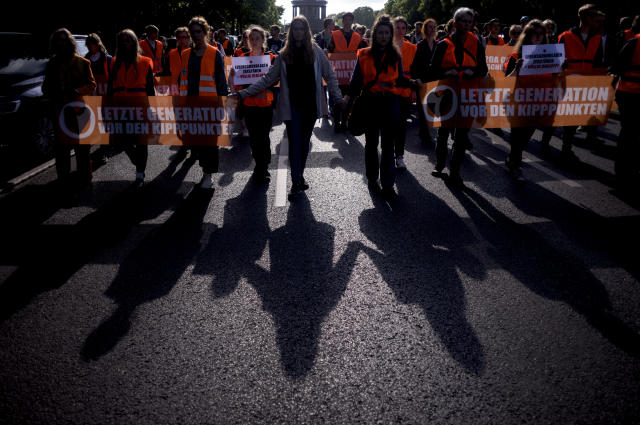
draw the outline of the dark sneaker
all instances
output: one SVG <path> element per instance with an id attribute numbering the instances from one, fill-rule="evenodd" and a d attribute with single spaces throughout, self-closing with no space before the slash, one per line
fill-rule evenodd
<path id="1" fill-rule="evenodd" d="M 381 187 L 378 181 L 376 180 L 372 181 L 369 181 L 367 187 L 368 185 L 368 189 L 372 192 L 377 193 L 381 192 Z"/>
<path id="2" fill-rule="evenodd" d="M 295 200 L 301 195 L 302 191 L 301 186 L 298 184 L 293 184 L 290 192 L 288 195 L 288 199 L 289 201 L 293 201 Z"/>
<path id="3" fill-rule="evenodd" d="M 382 186 L 381 194 L 382 198 L 388 201 L 390 201 L 396 198 L 398 196 L 397 195 L 393 187 L 394 186 L 384 186 L 383 188 Z"/>

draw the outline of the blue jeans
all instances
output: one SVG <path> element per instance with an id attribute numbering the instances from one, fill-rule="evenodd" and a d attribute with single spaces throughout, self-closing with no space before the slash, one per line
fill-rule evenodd
<path id="1" fill-rule="evenodd" d="M 310 140 L 317 116 L 315 109 L 310 112 L 301 110 L 293 106 L 291 108 L 291 120 L 285 121 L 288 139 L 289 155 L 289 162 L 291 170 L 292 184 L 298 184 L 302 183 L 304 170 L 310 146 Z"/>

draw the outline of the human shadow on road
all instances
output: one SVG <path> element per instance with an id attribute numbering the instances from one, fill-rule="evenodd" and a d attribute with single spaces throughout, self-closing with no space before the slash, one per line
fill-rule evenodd
<path id="1" fill-rule="evenodd" d="M 30 254 L 0 287 L 0 324 L 27 305 L 37 296 L 45 292 L 58 288 L 64 284 L 81 268 L 92 260 L 99 252 L 125 238 L 133 226 L 142 221 L 155 216 L 172 207 L 175 201 L 173 197 L 181 185 L 185 176 L 193 162 L 187 162 L 174 174 L 177 164 L 173 163 L 155 179 L 142 188 L 135 188 L 131 186 L 103 204 L 100 208 L 84 217 L 76 225 L 50 225 L 42 224 L 24 235 L 30 237 Z"/>
<path id="2" fill-rule="evenodd" d="M 214 297 L 222 297 L 231 293 L 243 277 L 255 288 L 262 302 L 263 309 L 271 315 L 275 326 L 282 366 L 286 375 L 293 379 L 303 379 L 312 368 L 315 360 L 322 323 L 338 302 L 344 292 L 357 255 L 357 247 L 351 243 L 334 267 L 333 262 L 335 229 L 331 225 L 317 221 L 313 215 L 309 201 L 304 194 L 289 206 L 286 224 L 271 233 L 266 213 L 266 188 L 250 182 L 238 197 L 227 201 L 224 214 L 224 227 L 213 234 L 207 246 L 199 256 L 194 273 L 212 275 L 212 293 Z M 269 250 L 269 270 L 258 264 L 268 244 Z"/>
<path id="3" fill-rule="evenodd" d="M 137 308 L 144 303 L 163 297 L 169 293 L 196 255 L 200 248 L 200 239 L 205 227 L 203 220 L 213 193 L 195 187 L 170 218 L 157 229 L 152 230 L 121 264 L 117 276 L 104 294 L 114 300 L 118 306 L 111 316 L 105 320 L 88 336 L 82 349 L 82 357 L 86 360 L 97 359 L 113 349 L 127 333 L 131 325 L 131 317 Z"/>
<path id="4" fill-rule="evenodd" d="M 465 292 L 458 270 L 473 279 L 482 279 L 486 274 L 481 262 L 473 256 L 469 247 L 476 240 L 460 217 L 441 200 L 424 189 L 410 172 L 399 175 L 396 181 L 399 197 L 393 204 L 392 212 L 380 199 L 374 197 L 375 207 L 362 212 L 359 218 L 360 228 L 363 234 L 376 245 L 377 249 L 363 247 L 364 252 L 368 254 L 399 301 L 406 304 L 416 304 L 421 308 L 432 328 L 452 358 L 469 372 L 478 375 L 483 372 L 485 365 L 483 348 L 465 314 Z"/>
<path id="5" fill-rule="evenodd" d="M 583 317 L 592 326 L 613 344 L 633 356 L 640 357 L 640 335 L 611 312 L 611 307 L 606 289 L 581 260 L 570 253 L 556 248 L 550 244 L 537 232 L 527 225 L 516 223 L 501 212 L 482 196 L 467 187 L 462 191 L 452 192 L 465 209 L 479 232 L 492 246 L 489 253 L 497 263 L 533 292 L 545 298 L 564 302 Z"/>

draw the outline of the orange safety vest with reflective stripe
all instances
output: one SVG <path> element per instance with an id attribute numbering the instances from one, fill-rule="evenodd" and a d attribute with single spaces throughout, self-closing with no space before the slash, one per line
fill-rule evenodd
<path id="1" fill-rule="evenodd" d="M 356 52 L 360 43 L 361 39 L 360 35 L 357 32 L 353 31 L 350 40 L 349 44 L 347 45 L 346 39 L 342 30 L 336 30 L 332 32 L 332 35 L 335 47 L 334 52 Z"/>
<path id="2" fill-rule="evenodd" d="M 155 54 L 153 50 L 152 50 L 148 40 L 144 39 L 139 42 L 140 46 L 142 50 L 142 55 L 149 58 L 153 60 L 153 69 L 154 73 L 162 72 L 162 61 L 163 45 L 160 41 L 156 40 Z"/>
<path id="3" fill-rule="evenodd" d="M 148 71 L 153 69 L 152 60 L 144 56 L 138 55 L 137 65 L 133 64 L 127 68 L 124 63 L 118 68 L 113 80 L 113 95 L 118 97 L 123 96 L 147 96 L 146 88 Z M 112 66 L 111 73 L 115 72 L 116 57 L 112 61 Z"/>
<path id="4" fill-rule="evenodd" d="M 561 43 L 564 38 L 565 50 L 565 55 L 568 65 L 568 69 L 594 69 L 594 59 L 602 43 L 602 39 L 600 35 L 595 35 L 590 38 L 586 48 L 581 38 L 569 29 L 560 35 L 558 43 Z"/>
<path id="5" fill-rule="evenodd" d="M 467 32 L 463 47 L 464 48 L 462 64 L 458 64 L 456 60 L 455 45 L 453 41 L 448 36 L 441 41 L 447 44 L 447 48 L 444 54 L 441 67 L 444 69 L 456 69 L 460 74 L 467 69 L 471 69 L 477 67 L 477 62 L 478 38 L 470 32 Z"/>
<path id="6" fill-rule="evenodd" d="M 272 105 L 274 98 L 273 91 L 267 89 L 253 96 L 244 98 L 242 103 L 246 106 L 261 107 L 268 107 Z M 263 55 L 269 55 L 272 64 L 275 59 L 276 55 L 268 53 L 264 53 Z M 238 91 L 245 87 L 241 85 L 236 85 L 234 86 Z M 244 53 L 238 56 L 250 56 L 250 52 L 248 53 Z"/>
<path id="7" fill-rule="evenodd" d="M 408 78 L 410 78 L 410 67 L 413 62 L 415 55 L 417 51 L 417 45 L 409 42 L 410 41 L 403 40 L 403 43 L 401 47 L 401 54 L 403 70 L 403 75 Z M 411 97 L 412 88 L 397 88 L 397 94 L 403 97 Z"/>
<path id="8" fill-rule="evenodd" d="M 632 61 L 626 72 L 622 75 L 617 88 L 620 91 L 640 94 L 640 35 L 635 35 L 636 43 L 634 53 L 632 57 Z"/>
<path id="9" fill-rule="evenodd" d="M 169 64 L 170 72 L 171 76 L 175 77 L 179 77 L 180 74 L 183 67 L 182 64 L 182 58 L 180 53 L 177 48 L 173 48 L 175 49 L 170 50 L 168 54 L 169 60 Z"/>
<path id="10" fill-rule="evenodd" d="M 199 95 L 202 96 L 217 96 L 217 92 L 215 78 L 215 65 L 217 53 L 218 50 L 215 47 L 208 45 L 205 50 L 200 66 Z M 184 50 L 182 54 L 182 63 L 183 65 L 180 76 L 179 89 L 179 94 L 182 96 L 187 96 L 188 90 L 188 68 L 189 60 L 192 49 L 190 48 Z"/>
<path id="11" fill-rule="evenodd" d="M 376 82 L 370 90 L 373 93 L 378 93 L 386 91 L 397 94 L 396 82 L 400 75 L 399 74 L 398 64 L 396 64 L 394 69 L 387 67 L 387 69 L 380 73 Z M 373 56 L 371 53 L 371 48 L 365 48 L 357 50 L 357 56 L 360 68 L 363 74 L 363 85 L 365 86 L 371 82 L 376 78 L 376 70 Z"/>

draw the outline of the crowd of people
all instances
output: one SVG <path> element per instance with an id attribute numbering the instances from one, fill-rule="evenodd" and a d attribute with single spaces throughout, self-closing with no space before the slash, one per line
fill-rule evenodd
<path id="1" fill-rule="evenodd" d="M 243 119 L 255 163 L 254 178 L 261 183 L 268 183 L 271 153 L 269 135 L 274 115 L 285 123 L 288 138 L 292 185 L 289 197 L 292 201 L 309 187 L 304 173 L 313 127 L 318 119 L 327 117 L 325 106 L 328 97 L 335 132 L 347 131 L 346 123 L 355 97 L 366 96 L 371 120 L 365 132 L 365 171 L 370 190 L 388 199 L 393 198 L 396 172 L 406 168 L 403 156 L 409 116 L 416 103 L 419 117 L 419 137 L 424 144 L 435 144 L 435 166 L 432 175 L 446 177 L 450 186 L 459 187 L 463 184 L 461 169 L 468 149 L 472 148 L 468 128 L 439 127 L 435 141 L 415 92 L 421 84 L 448 78 L 465 79 L 486 77 L 488 72 L 484 49 L 489 45 L 513 45 L 513 52 L 504 65 L 505 76 L 518 78 L 523 63 L 522 46 L 533 44 L 564 43 L 566 59 L 564 66 L 568 73 L 613 74 L 617 85 L 616 101 L 620 111 L 621 131 L 618 139 L 615 172 L 620 188 L 633 190 L 638 184 L 639 127 L 637 118 L 640 101 L 640 17 L 622 19 L 617 37 L 604 34 L 605 14 L 589 3 L 578 10 L 578 25 L 557 35 L 556 22 L 523 16 L 519 23 L 505 26 L 496 17 L 481 25 L 477 11 L 464 7 L 456 10 L 451 20 L 442 25 L 430 18 L 412 25 L 403 17 L 378 16 L 371 29 L 354 23 L 354 15 L 348 12 L 342 16 L 342 28 L 337 28 L 333 19 L 325 19 L 323 30 L 314 36 L 305 16 L 295 17 L 284 34 L 275 24 L 267 31 L 253 24 L 243 33 L 237 47 L 223 28 L 214 32 L 203 17 L 197 17 L 174 31 L 176 47 L 169 50 L 157 27 L 149 24 L 140 40 L 130 28 L 118 33 L 115 57 L 109 56 L 98 34 L 91 34 L 86 41 L 89 52 L 84 59 L 78 56 L 74 38 L 66 28 L 55 31 L 50 40 L 52 58 L 47 65 L 43 93 L 59 107 L 80 96 L 94 94 L 103 85 L 108 97 L 155 96 L 154 76 L 169 76 L 175 79 L 181 96 L 228 96 L 239 100 L 239 116 Z M 257 82 L 250 85 L 234 85 L 234 73 L 225 76 L 224 56 L 269 56 L 272 68 Z M 136 168 L 135 181 L 139 186 L 144 183 L 148 153 L 146 144 L 138 143 L 135 136 L 120 135 L 112 138 L 112 145 L 122 148 Z M 522 152 L 537 127 L 513 127 L 510 136 L 511 150 L 506 160 L 507 170 L 514 179 L 521 179 Z M 218 146 L 190 147 L 202 167 L 201 189 L 213 189 L 213 173 L 218 171 Z M 357 53 L 357 59 L 350 84 L 340 86 L 326 54 L 341 52 Z M 78 174 L 85 183 L 92 179 L 92 167 L 88 146 L 75 146 Z M 561 158 L 565 165 L 578 161 L 572 149 L 577 127 L 563 127 Z M 68 179 L 70 168 L 69 145 L 57 143 L 56 160 L 59 179 Z M 548 158 L 554 127 L 543 127 L 542 152 Z M 586 126 L 587 141 L 597 143 L 597 127 Z M 101 146 L 94 160 L 105 161 L 109 150 Z M 450 137 L 453 141 L 451 156 L 448 151 Z M 448 176 L 444 172 L 449 155 Z"/>

